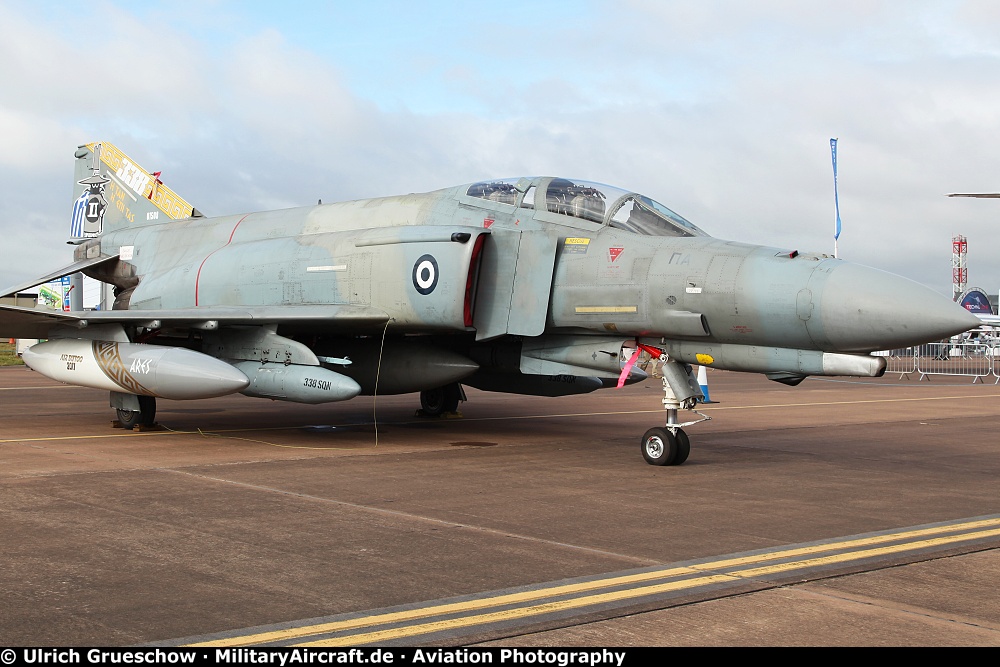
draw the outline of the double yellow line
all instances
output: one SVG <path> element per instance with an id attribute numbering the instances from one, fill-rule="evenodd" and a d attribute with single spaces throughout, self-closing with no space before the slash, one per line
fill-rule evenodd
<path id="1" fill-rule="evenodd" d="M 579 583 L 549 586 L 521 592 L 436 605 L 271 631 L 240 635 L 197 643 L 190 646 L 239 646 L 292 641 L 368 628 L 367 632 L 315 639 L 296 644 L 303 646 L 333 646 L 371 644 L 446 631 L 518 620 L 717 584 L 732 584 L 761 577 L 894 555 L 1000 536 L 1000 518 L 984 519 L 793 548 L 630 574 L 607 577 Z"/>

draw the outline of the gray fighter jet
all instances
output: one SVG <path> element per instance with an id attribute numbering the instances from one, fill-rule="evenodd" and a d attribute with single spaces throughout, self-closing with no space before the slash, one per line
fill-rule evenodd
<path id="1" fill-rule="evenodd" d="M 27 365 L 55 380 L 107 390 L 122 426 L 152 425 L 156 398 L 195 399 L 235 393 L 305 403 L 325 403 L 364 395 L 418 392 L 426 415 L 454 412 L 465 397 L 462 386 L 538 397 L 580 394 L 646 379 L 651 360 L 662 376 L 666 425 L 649 429 L 640 440 L 643 457 L 653 465 L 678 465 L 688 458 L 691 443 L 683 428 L 707 418 L 695 410 L 702 394 L 690 365 L 766 374 L 769 379 L 793 385 L 810 375 L 881 376 L 886 361 L 869 353 L 945 338 L 978 325 L 977 318 L 933 291 L 903 278 L 820 254 L 718 240 L 655 200 L 632 191 L 574 179 L 543 177 L 491 180 L 425 193 L 213 218 L 205 217 L 111 144 L 82 145 L 75 154 L 77 194 L 72 227 L 75 256 L 71 265 L 2 292 L 7 295 L 77 271 L 114 286 L 113 309 L 73 313 L 0 306 L 0 336 L 48 339 L 23 354 Z"/>

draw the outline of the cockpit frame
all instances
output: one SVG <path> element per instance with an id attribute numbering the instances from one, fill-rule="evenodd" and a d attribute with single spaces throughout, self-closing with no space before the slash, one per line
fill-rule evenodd
<path id="1" fill-rule="evenodd" d="M 470 198 L 493 203 L 488 208 L 495 209 L 532 211 L 532 217 L 537 221 L 569 226 L 590 231 L 597 231 L 603 227 L 611 227 L 642 235 L 657 236 L 709 236 L 703 230 L 658 202 L 639 193 L 588 181 L 555 177 L 535 177 L 537 178 L 498 179 L 470 184 L 462 194 Z"/>

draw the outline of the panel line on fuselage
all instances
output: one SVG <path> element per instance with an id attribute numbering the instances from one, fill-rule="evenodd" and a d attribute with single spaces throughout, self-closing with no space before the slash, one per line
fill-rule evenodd
<path id="1" fill-rule="evenodd" d="M 228 240 L 224 245 L 212 251 L 204 258 L 199 266 L 196 276 L 195 284 L 194 301 L 195 306 L 199 306 L 199 286 L 202 269 L 210 257 L 220 250 L 231 244 L 236 231 L 240 224 L 251 214 L 246 214 L 238 221 L 232 230 Z"/>

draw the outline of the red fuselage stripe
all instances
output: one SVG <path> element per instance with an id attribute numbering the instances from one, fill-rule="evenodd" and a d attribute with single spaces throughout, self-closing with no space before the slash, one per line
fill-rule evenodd
<path id="1" fill-rule="evenodd" d="M 228 241 L 221 247 L 214 250 L 204 258 L 199 267 L 196 277 L 194 300 L 194 305 L 199 306 L 199 288 L 201 271 L 208 259 L 214 254 L 223 248 L 231 244 L 236 231 L 239 226 L 246 218 L 250 214 L 246 214 L 240 219 L 233 228 Z"/>

